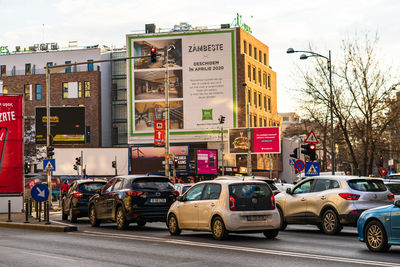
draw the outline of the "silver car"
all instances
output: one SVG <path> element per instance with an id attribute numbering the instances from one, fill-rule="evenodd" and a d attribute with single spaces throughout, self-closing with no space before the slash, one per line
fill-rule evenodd
<path id="1" fill-rule="evenodd" d="M 281 216 L 281 230 L 284 230 L 288 224 L 312 224 L 317 225 L 319 229 L 327 234 L 334 234 L 339 233 L 344 225 L 356 226 L 358 218 L 364 210 L 394 203 L 394 196 L 385 186 L 382 179 L 376 179 L 364 177 L 352 176 L 339 176 L 331 175 L 329 176 L 317 176 L 303 180 L 292 189 L 288 189 L 287 192 L 276 195 L 276 201 L 278 210 Z"/>

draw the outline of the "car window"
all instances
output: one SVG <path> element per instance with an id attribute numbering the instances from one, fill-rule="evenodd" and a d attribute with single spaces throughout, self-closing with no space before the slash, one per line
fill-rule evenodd
<path id="1" fill-rule="evenodd" d="M 211 184 L 207 184 L 205 189 L 203 195 L 202 199 L 219 199 L 219 198 L 221 191 L 221 185 L 219 184 L 209 183 Z"/>
<path id="2" fill-rule="evenodd" d="M 145 177 L 143 178 L 138 178 L 132 181 L 131 185 L 131 189 L 136 190 L 150 190 L 167 191 L 171 191 L 175 190 L 175 188 L 168 178 L 164 177 Z"/>
<path id="3" fill-rule="evenodd" d="M 201 184 L 196 186 L 195 186 L 188 191 L 186 195 L 185 200 L 190 201 L 197 200 L 201 199 L 202 192 L 204 188 L 205 184 Z"/>
<path id="4" fill-rule="evenodd" d="M 76 186 L 76 182 L 75 182 L 69 187 L 68 194 L 72 194 L 72 192 L 74 192 Z"/>
<path id="5" fill-rule="evenodd" d="M 313 180 L 309 180 L 309 181 L 303 183 L 298 186 L 294 189 L 293 194 L 296 194 L 309 193 L 311 189 L 311 187 Z"/>
<path id="6" fill-rule="evenodd" d="M 102 191 L 103 193 L 107 193 L 111 191 L 112 186 L 115 182 L 116 179 L 115 178 L 111 180 L 103 187 Z"/>
<path id="7" fill-rule="evenodd" d="M 112 191 L 116 191 L 121 189 L 122 188 L 122 184 L 124 179 L 122 178 L 116 178 L 116 182 L 115 182 L 113 187 L 112 190 Z"/>
<path id="8" fill-rule="evenodd" d="M 237 211 L 254 210 L 268 210 L 272 209 L 273 205 L 273 198 L 271 197 L 273 194 L 270 188 L 267 184 L 263 183 L 253 183 L 243 182 L 245 183 L 229 184 L 229 198 L 230 208 Z"/>
<path id="9" fill-rule="evenodd" d="M 274 182 L 275 181 L 270 180 L 272 181 L 264 181 L 270 186 L 271 190 L 275 191 L 273 190 L 279 190 L 276 186 Z"/>
<path id="10" fill-rule="evenodd" d="M 331 184 L 330 188 L 333 189 L 340 188 L 340 186 L 339 182 L 335 180 L 331 180 Z"/>
<path id="11" fill-rule="evenodd" d="M 84 193 L 95 193 L 97 189 L 102 189 L 105 184 L 106 183 L 100 182 L 93 182 L 89 183 L 84 183 L 79 185 L 78 190 L 79 192 Z"/>
<path id="12" fill-rule="evenodd" d="M 353 179 L 348 181 L 349 186 L 353 189 L 359 191 L 379 192 L 382 192 L 387 190 L 386 186 L 384 185 L 383 181 L 379 180 L 367 179 Z"/>
<path id="13" fill-rule="evenodd" d="M 326 179 L 316 179 L 315 186 L 314 184 L 313 192 L 321 192 L 329 189 L 330 187 L 330 180 Z"/>
<path id="14" fill-rule="evenodd" d="M 182 189 L 182 194 L 183 194 L 192 186 L 189 185 L 187 186 L 183 186 Z"/>
<path id="15" fill-rule="evenodd" d="M 392 193 L 396 195 L 400 195 L 400 184 L 386 184 L 386 186 L 391 192 Z"/>

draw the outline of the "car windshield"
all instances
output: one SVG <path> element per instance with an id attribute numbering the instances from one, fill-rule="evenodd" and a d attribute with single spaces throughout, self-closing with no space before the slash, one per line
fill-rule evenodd
<path id="1" fill-rule="evenodd" d="M 378 180 L 366 179 L 352 179 L 354 180 L 349 180 L 348 183 L 350 187 L 351 188 L 358 191 L 378 192 L 386 191 L 387 190 L 383 182 L 383 181 Z"/>
<path id="2" fill-rule="evenodd" d="M 392 193 L 396 195 L 400 195 L 400 184 L 386 184 L 386 186 Z"/>
<path id="3" fill-rule="evenodd" d="M 188 186 L 183 186 L 182 190 L 182 194 L 186 192 L 191 186 L 190 185 Z"/>
<path id="4" fill-rule="evenodd" d="M 131 188 L 134 190 L 153 190 L 168 191 L 175 190 L 174 187 L 168 178 L 160 178 L 156 177 L 158 178 L 141 178 L 135 179 L 132 183 Z"/>
<path id="5" fill-rule="evenodd" d="M 279 190 L 276 186 L 274 182 L 275 181 L 269 180 L 265 180 L 266 183 L 270 186 L 271 190 Z"/>
<path id="6" fill-rule="evenodd" d="M 102 189 L 106 182 L 92 182 L 90 183 L 86 183 L 80 184 L 78 188 L 78 192 L 85 193 L 95 193 L 97 189 Z"/>

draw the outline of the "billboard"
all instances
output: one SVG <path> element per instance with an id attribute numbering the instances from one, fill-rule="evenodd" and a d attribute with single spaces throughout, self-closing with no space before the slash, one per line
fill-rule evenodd
<path id="1" fill-rule="evenodd" d="M 85 144 L 85 107 L 50 107 L 50 132 L 53 139 L 53 145 L 62 144 Z M 47 128 L 47 124 L 46 107 L 36 107 L 36 144 L 46 144 Z"/>
<path id="2" fill-rule="evenodd" d="M 10 96 L 0 95 L 0 153 L 1 151 L 0 160 L 0 194 L 21 194 L 23 186 L 22 184 L 23 178 L 23 113 L 22 96 Z"/>
<path id="3" fill-rule="evenodd" d="M 244 154 L 248 153 L 249 145 L 251 153 L 280 153 L 280 127 L 264 127 L 262 128 L 249 128 L 250 132 L 251 139 L 249 143 L 248 136 L 248 128 L 243 128 L 229 129 L 229 153 L 236 154 Z"/>
<path id="4" fill-rule="evenodd" d="M 133 146 L 131 151 L 132 155 L 132 174 L 145 174 L 147 173 L 165 175 L 165 147 L 143 146 Z M 175 156 L 178 160 L 178 162 L 176 170 L 178 174 L 184 174 L 188 172 L 189 152 L 189 147 L 184 145 L 185 146 L 170 146 L 170 154 Z M 169 162 L 172 163 L 172 157 Z"/>
<path id="5" fill-rule="evenodd" d="M 127 35 L 127 44 L 129 57 L 134 56 L 143 56 L 143 58 L 131 60 L 129 65 L 128 94 L 128 142 L 131 144 L 143 137 L 152 135 L 154 121 L 164 119 L 166 78 L 166 69 L 168 61 L 169 91 L 171 127 L 172 136 L 176 131 L 180 134 L 191 134 L 204 135 L 212 133 L 218 134 L 218 119 L 221 114 L 226 117 L 225 126 L 229 128 L 236 127 L 235 65 L 235 39 L 234 30 L 226 30 L 191 33 L 178 33 L 154 36 L 132 35 Z M 151 62 L 149 57 L 151 48 L 155 48 L 159 55 L 156 62 Z M 168 48 L 168 58 L 166 59 Z"/>
<path id="6" fill-rule="evenodd" d="M 196 153 L 196 160 L 197 158 L 196 164 L 196 168 L 197 174 L 217 174 L 218 172 L 218 163 L 217 150 L 197 150 Z"/>

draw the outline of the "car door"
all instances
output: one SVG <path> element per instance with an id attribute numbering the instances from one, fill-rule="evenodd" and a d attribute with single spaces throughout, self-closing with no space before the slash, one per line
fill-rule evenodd
<path id="1" fill-rule="evenodd" d="M 77 182 L 75 181 L 70 187 L 68 190 L 67 194 L 65 195 L 63 203 L 65 212 L 69 212 L 69 210 L 71 206 L 71 202 L 73 195 L 74 190 L 75 192 Z"/>
<path id="2" fill-rule="evenodd" d="M 215 208 L 218 203 L 219 198 L 221 193 L 221 186 L 220 184 L 212 183 L 208 183 L 210 184 L 206 184 L 205 188 L 203 191 L 202 200 L 198 202 L 198 227 L 201 229 L 209 229 L 209 227 L 211 220 L 212 215 Z"/>
<path id="3" fill-rule="evenodd" d="M 200 184 L 191 188 L 184 196 L 184 200 L 178 208 L 179 215 L 178 219 L 182 228 L 191 229 L 196 229 L 198 226 L 198 205 L 201 200 L 202 194 L 205 184 Z"/>
<path id="4" fill-rule="evenodd" d="M 105 212 L 107 213 L 106 217 L 110 218 L 111 217 L 112 218 L 116 211 L 116 206 L 118 202 L 119 196 L 119 190 L 121 189 L 123 182 L 124 179 L 120 177 L 116 177 L 113 185 L 110 191 L 107 196 L 106 203 L 106 207 Z"/>
<path id="5" fill-rule="evenodd" d="M 391 213 L 391 232 L 392 240 L 395 241 L 399 242 L 400 240 L 400 207 L 396 206 L 393 206 Z M 390 233 L 387 234 L 390 235 Z"/>
<path id="6" fill-rule="evenodd" d="M 109 213 L 107 211 L 107 207 L 109 195 L 110 191 L 111 193 L 112 186 L 113 186 L 115 182 L 115 178 L 113 178 L 105 185 L 101 192 L 101 193 L 95 201 L 96 214 L 98 218 L 102 219 L 111 217 Z"/>
<path id="7" fill-rule="evenodd" d="M 322 208 L 329 201 L 327 195 L 329 193 L 331 182 L 331 180 L 327 179 L 315 179 L 315 182 L 310 193 L 304 195 L 305 200 L 306 204 L 306 216 L 308 220 L 319 220 L 319 215 Z"/>
<path id="8" fill-rule="evenodd" d="M 306 199 L 310 193 L 314 179 L 310 180 L 306 180 L 294 187 L 291 194 L 287 194 L 285 206 L 284 210 L 283 210 L 285 218 L 288 222 L 300 222 L 305 220 L 307 207 Z"/>

